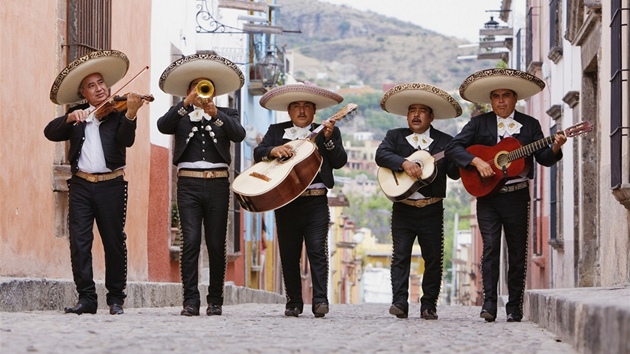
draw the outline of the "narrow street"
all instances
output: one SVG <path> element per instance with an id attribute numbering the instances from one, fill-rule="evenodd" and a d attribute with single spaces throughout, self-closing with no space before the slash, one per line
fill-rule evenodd
<path id="1" fill-rule="evenodd" d="M 313 318 L 309 305 L 305 305 L 305 313 L 297 318 L 283 316 L 284 305 L 274 304 L 256 304 L 224 305 L 222 316 L 183 317 L 179 315 L 180 308 L 128 308 L 122 316 L 112 316 L 103 308 L 95 315 L 69 315 L 58 311 L 0 312 L 0 353 L 210 353 L 438 353 L 577 353 L 570 345 L 558 341 L 556 336 L 526 319 L 520 323 L 506 323 L 505 314 L 500 312 L 496 323 L 487 323 L 479 317 L 479 307 L 438 306 L 439 321 L 420 320 L 418 303 L 411 305 L 409 319 L 398 319 L 388 313 L 389 304 L 331 305 L 331 312 L 322 319 Z"/>

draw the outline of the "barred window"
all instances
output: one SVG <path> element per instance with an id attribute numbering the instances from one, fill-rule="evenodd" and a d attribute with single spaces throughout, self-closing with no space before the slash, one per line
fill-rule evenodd
<path id="1" fill-rule="evenodd" d="M 111 15 L 112 13 L 111 0 L 68 0 L 67 26 L 68 42 L 69 49 L 68 54 L 68 62 L 94 51 L 99 50 L 111 49 Z"/>

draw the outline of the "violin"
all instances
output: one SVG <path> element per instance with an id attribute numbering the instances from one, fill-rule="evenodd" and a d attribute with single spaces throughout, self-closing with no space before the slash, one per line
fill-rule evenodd
<path id="1" fill-rule="evenodd" d="M 100 120 L 104 117 L 108 115 L 113 112 L 121 112 L 127 110 L 127 95 L 119 96 L 117 95 L 112 97 L 109 101 L 99 107 L 94 113 L 96 118 Z M 149 94 L 150 95 L 142 95 L 141 98 L 146 101 L 149 102 L 155 101 L 153 95 Z"/>

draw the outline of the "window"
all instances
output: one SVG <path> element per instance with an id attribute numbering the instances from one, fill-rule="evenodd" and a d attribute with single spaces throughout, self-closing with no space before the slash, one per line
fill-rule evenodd
<path id="1" fill-rule="evenodd" d="M 610 101 L 611 113 L 610 117 L 611 121 L 611 187 L 618 190 L 624 182 L 622 175 L 622 165 L 623 147 L 622 145 L 623 137 L 627 135 L 627 127 L 623 127 L 623 119 L 622 115 L 624 104 L 623 84 L 624 80 L 623 75 L 624 69 L 622 66 L 622 28 L 628 28 L 622 22 L 622 15 L 621 0 L 611 0 L 611 79 L 611 94 Z M 626 106 L 629 103 L 625 102 Z"/>
<path id="2" fill-rule="evenodd" d="M 549 32 L 550 51 L 548 55 L 549 59 L 556 63 L 561 59 L 562 55 L 562 45 L 561 26 L 562 28 L 561 6 L 562 2 L 559 0 L 551 0 L 549 6 L 550 34 Z"/>
<path id="3" fill-rule="evenodd" d="M 533 7 L 530 7 L 527 14 L 526 23 L 525 46 L 525 68 L 529 68 L 533 64 L 533 24 L 534 26 L 533 18 L 534 14 L 533 13 Z"/>
<path id="4" fill-rule="evenodd" d="M 111 0 L 69 0 L 68 5 L 68 29 L 67 27 L 69 52 L 68 53 L 68 62 L 94 51 L 98 50 L 111 49 Z"/>

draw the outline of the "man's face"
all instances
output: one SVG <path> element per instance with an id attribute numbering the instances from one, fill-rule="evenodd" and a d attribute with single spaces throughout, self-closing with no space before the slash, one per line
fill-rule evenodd
<path id="1" fill-rule="evenodd" d="M 515 109 L 516 104 L 517 100 L 517 96 L 515 92 L 511 90 L 507 89 L 498 89 L 491 92 L 490 96 L 491 100 L 491 105 L 494 112 L 498 117 L 504 118 L 508 117 Z"/>
<path id="2" fill-rule="evenodd" d="M 410 129 L 415 133 L 420 134 L 426 131 L 430 126 L 434 118 L 431 108 L 425 105 L 421 104 L 413 104 L 408 107 L 407 120 Z"/>
<path id="3" fill-rule="evenodd" d="M 93 106 L 97 106 L 105 100 L 109 96 L 109 92 L 108 88 L 103 79 L 102 75 L 99 73 L 94 73 L 85 77 L 82 81 L 79 87 L 79 93 Z"/>
<path id="4" fill-rule="evenodd" d="M 309 125 L 313 122 L 316 109 L 315 104 L 305 101 L 297 101 L 289 104 L 288 109 L 288 113 L 293 124 L 299 127 L 305 127 Z"/>

